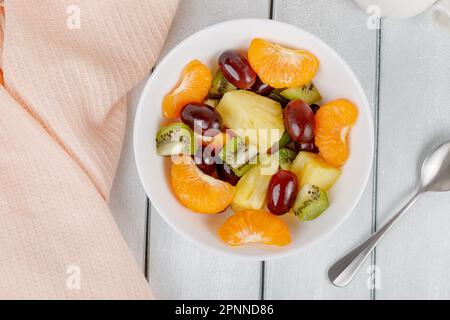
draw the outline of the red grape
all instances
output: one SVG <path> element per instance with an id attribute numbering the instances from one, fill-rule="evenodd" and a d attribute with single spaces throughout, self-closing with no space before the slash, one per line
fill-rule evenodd
<path id="1" fill-rule="evenodd" d="M 236 185 L 240 179 L 232 170 L 231 167 L 230 167 L 226 164 L 225 163 L 221 164 L 218 163 L 216 167 L 219 179 L 227 182 L 234 186 L 236 186 Z"/>
<path id="2" fill-rule="evenodd" d="M 262 82 L 260 78 L 258 76 L 253 86 L 249 89 L 252 91 L 260 95 L 264 96 L 268 96 L 273 90 L 274 89 L 270 86 Z"/>
<path id="3" fill-rule="evenodd" d="M 314 114 L 312 110 L 308 104 L 301 100 L 292 100 L 286 107 L 284 111 L 284 123 L 287 131 L 293 141 L 300 143 L 307 143 L 312 142 L 314 138 L 315 124 Z"/>
<path id="4" fill-rule="evenodd" d="M 318 148 L 313 141 L 308 143 L 296 143 L 297 148 L 297 151 L 306 151 L 315 153 L 319 153 L 319 149 Z"/>
<path id="5" fill-rule="evenodd" d="M 215 173 L 216 169 L 215 159 L 214 154 L 214 148 L 211 149 L 207 147 L 205 149 L 201 148 L 197 152 L 194 157 L 194 161 L 199 169 L 203 172 L 208 175 L 212 175 Z"/>
<path id="6" fill-rule="evenodd" d="M 228 50 L 221 54 L 219 58 L 219 66 L 224 77 L 231 83 L 237 87 L 245 90 L 251 88 L 254 84 L 256 80 L 256 73 L 252 69 L 247 59 L 238 52 L 233 50 Z"/>
<path id="7" fill-rule="evenodd" d="M 182 110 L 180 115 L 182 122 L 189 126 L 191 129 L 196 130 L 200 129 L 200 133 L 206 136 L 214 136 L 220 132 L 222 125 L 222 119 L 219 113 L 213 108 L 207 105 L 196 103 L 191 103 L 184 106 Z"/>
<path id="8" fill-rule="evenodd" d="M 282 215 L 286 213 L 290 210 L 294 203 L 298 192 L 298 180 L 295 174 L 289 171 L 285 170 L 281 170 L 272 176 L 269 186 L 267 194 L 267 206 L 270 212 L 276 215 Z"/>

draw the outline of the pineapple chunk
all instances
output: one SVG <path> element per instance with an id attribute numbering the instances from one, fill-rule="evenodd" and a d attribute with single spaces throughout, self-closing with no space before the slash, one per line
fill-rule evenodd
<path id="1" fill-rule="evenodd" d="M 271 155 L 264 155 L 264 157 L 260 157 L 260 160 L 259 164 L 250 169 L 239 181 L 235 188 L 235 195 L 231 204 L 232 210 L 236 212 L 247 209 L 261 209 L 264 205 L 268 188 L 272 175 L 278 171 L 279 166 L 278 157 L 279 159 L 278 153 Z"/>
<path id="2" fill-rule="evenodd" d="M 306 184 L 310 184 L 324 190 L 329 190 L 341 175 L 341 170 L 330 165 L 318 155 L 310 152 L 300 152 L 292 164 L 290 170 L 296 174 L 301 186 Z"/>
<path id="3" fill-rule="evenodd" d="M 220 101 L 216 108 L 223 120 L 223 124 L 228 128 L 233 130 L 236 134 L 258 148 L 259 152 L 264 153 L 275 143 L 279 141 L 284 132 L 283 110 L 279 102 L 259 95 L 253 92 L 242 90 L 235 91 L 227 92 Z"/>

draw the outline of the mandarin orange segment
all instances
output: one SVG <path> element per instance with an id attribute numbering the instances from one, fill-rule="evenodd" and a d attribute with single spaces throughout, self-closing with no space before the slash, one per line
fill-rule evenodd
<path id="1" fill-rule="evenodd" d="M 301 86 L 310 82 L 315 76 L 318 70 L 319 62 L 317 58 L 311 53 L 305 50 L 301 50 L 289 49 L 262 39 L 254 39 L 251 43 L 248 52 L 249 61 L 253 69 L 264 83 L 276 88 L 287 88 Z"/>
<path id="2" fill-rule="evenodd" d="M 233 246 L 237 246 L 249 243 L 260 243 L 268 245 L 272 245 L 283 246 L 288 245 L 291 241 L 291 237 L 288 225 L 278 217 L 263 210 L 244 210 L 236 213 L 228 218 L 223 225 L 219 228 L 218 233 L 221 239 L 228 244 Z"/>
<path id="3" fill-rule="evenodd" d="M 316 127 L 316 133 L 315 142 L 320 151 L 320 155 L 330 164 L 334 166 L 339 167 L 345 163 L 349 156 L 348 137 L 350 131 L 358 117 L 358 111 L 356 106 L 350 101 L 343 99 L 338 99 L 321 106 L 315 117 Z"/>
<path id="4" fill-rule="evenodd" d="M 197 213 L 212 214 L 220 213 L 224 210 L 231 204 L 234 194 L 234 187 L 228 183 L 214 178 L 203 173 L 196 165 L 191 157 L 187 156 L 180 156 L 175 159 L 171 169 L 171 183 L 173 191 L 178 200 L 186 207 Z"/>
<path id="5" fill-rule="evenodd" d="M 208 93 L 211 84 L 212 78 L 210 70 L 198 60 L 193 60 L 184 68 L 181 80 L 177 87 L 164 97 L 163 104 L 163 113 L 166 118 L 173 119 L 179 117 L 182 107 L 191 102 L 202 102 Z"/>

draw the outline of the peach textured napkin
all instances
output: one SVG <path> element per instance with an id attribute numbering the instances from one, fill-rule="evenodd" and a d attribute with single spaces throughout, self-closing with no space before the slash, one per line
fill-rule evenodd
<path id="1" fill-rule="evenodd" d="M 106 204 L 117 165 L 125 127 L 127 92 L 148 73 L 153 65 L 166 36 L 177 5 L 175 0 L 5 0 L 1 29 L 2 45 L 1 60 L 5 86 L 0 86 L 0 298 L 64 299 L 69 298 L 150 298 L 151 294 L 146 281 L 124 242 Z"/>

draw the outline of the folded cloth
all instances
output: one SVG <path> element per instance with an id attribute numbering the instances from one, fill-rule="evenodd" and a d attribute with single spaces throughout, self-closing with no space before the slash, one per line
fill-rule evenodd
<path id="1" fill-rule="evenodd" d="M 4 0 L 4 19 L 0 19 L 1 57 L 4 85 L 0 87 L 0 298 L 39 299 L 101 299 L 152 298 L 151 293 L 145 278 L 135 262 L 120 234 L 106 203 L 118 161 L 125 127 L 126 113 L 126 94 L 152 67 L 162 46 L 177 6 L 177 0 Z"/>

